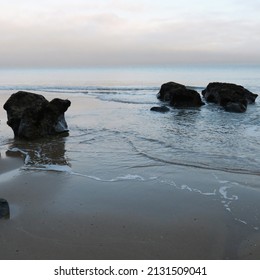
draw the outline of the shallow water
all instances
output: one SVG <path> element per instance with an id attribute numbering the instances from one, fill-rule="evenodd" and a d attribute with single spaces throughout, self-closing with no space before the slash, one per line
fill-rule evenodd
<path id="1" fill-rule="evenodd" d="M 260 92 L 257 67 L 189 67 L 148 69 L 144 68 L 67 70 L 29 70 L 23 71 L 15 70 L 1 71 L 0 92 L 5 93 L 12 92 L 21 89 L 30 90 L 45 95 L 50 99 L 56 96 L 73 100 L 72 106 L 65 115 L 70 128 L 70 137 L 64 139 L 60 137 L 27 144 L 22 141 L 13 141 L 10 129 L 4 125 L 5 111 L 0 112 L 2 117 L 0 142 L 1 150 L 16 151 L 18 148 L 25 157 L 25 165 L 31 168 L 42 166 L 49 169 L 52 165 L 67 166 L 72 165 L 86 168 L 91 176 L 97 176 L 102 169 L 103 178 L 117 177 L 122 169 L 136 169 L 140 166 L 148 166 L 163 165 L 173 169 L 176 165 L 215 171 L 223 171 L 233 173 L 259 175 L 260 171 L 260 104 L 258 98 L 254 105 L 248 106 L 247 112 L 243 114 L 238 114 L 226 112 L 216 105 L 207 104 L 199 109 L 172 109 L 168 114 L 160 114 L 150 111 L 150 107 L 161 104 L 156 98 L 156 94 L 159 90 L 162 77 L 176 76 L 176 81 L 190 85 L 200 92 L 210 79 L 230 79 L 223 81 L 232 82 L 239 82 L 256 93 Z"/>

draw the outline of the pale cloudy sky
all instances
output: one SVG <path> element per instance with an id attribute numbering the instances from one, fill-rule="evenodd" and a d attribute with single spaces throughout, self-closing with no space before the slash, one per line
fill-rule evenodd
<path id="1" fill-rule="evenodd" d="M 260 0 L 220 0 L 214 1 L 202 0 L 81 0 L 0 0 L 0 67 L 74 67 L 128 65 L 170 65 L 196 63 L 233 63 L 260 64 Z"/>

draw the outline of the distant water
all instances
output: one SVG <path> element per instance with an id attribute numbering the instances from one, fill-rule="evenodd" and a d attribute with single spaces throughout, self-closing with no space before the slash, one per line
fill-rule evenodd
<path id="1" fill-rule="evenodd" d="M 158 87 L 163 83 L 169 81 L 175 81 L 189 86 L 204 87 L 210 82 L 215 81 L 223 81 L 237 83 L 241 84 L 252 89 L 259 90 L 259 74 L 260 66 L 178 66 L 174 67 L 144 67 L 106 68 L 66 69 L 0 69 L 0 89 L 14 90 L 19 89 L 61 90 L 65 89 L 74 90 L 82 90 L 89 86 L 94 87 L 106 86 L 113 87 L 123 86 Z"/>
<path id="2" fill-rule="evenodd" d="M 161 84 L 168 81 L 175 81 L 193 87 L 200 92 L 210 81 L 221 81 L 237 83 L 256 93 L 260 94 L 260 67 L 181 67 L 171 68 L 109 68 L 42 70 L 0 70 L 0 92 L 14 92 L 18 90 L 28 90 L 46 95 L 70 98 L 86 97 L 85 103 L 89 102 L 87 98 L 93 98 L 99 101 L 93 108 L 86 105 L 86 110 L 69 108 L 66 114 L 71 136 L 66 141 L 67 156 L 71 154 L 69 147 L 75 144 L 81 148 L 71 156 L 73 161 L 74 156 L 79 157 L 84 154 L 91 162 L 96 161 L 96 155 L 100 160 L 97 171 L 107 159 L 107 154 L 113 159 L 115 167 L 115 177 L 121 174 L 116 174 L 123 165 L 128 168 L 141 165 L 148 161 L 152 164 L 161 164 L 193 167 L 210 170 L 222 170 L 227 172 L 260 175 L 260 109 L 259 96 L 255 105 L 249 106 L 247 112 L 243 114 L 227 113 L 216 105 L 208 104 L 199 109 L 172 109 L 168 114 L 160 114 L 150 111 L 150 107 L 160 103 L 156 98 L 156 94 L 159 90 Z M 52 161 L 49 156 L 33 149 L 33 155 L 27 163 L 33 165 L 46 162 L 51 165 L 62 162 L 66 164 L 65 155 Z M 2 146 L 5 141 L 5 137 L 2 132 L 1 138 Z M 97 176 L 94 170 L 89 176 Z M 86 161 L 82 166 L 89 165 Z M 91 165 L 88 169 L 93 169 Z"/>

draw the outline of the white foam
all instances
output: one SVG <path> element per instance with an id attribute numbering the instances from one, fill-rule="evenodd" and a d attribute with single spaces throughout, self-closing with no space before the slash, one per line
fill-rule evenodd
<path id="1" fill-rule="evenodd" d="M 172 181 L 160 180 L 161 183 L 164 183 L 168 185 L 173 186 L 176 188 L 178 188 L 178 187 L 176 183 L 177 182 Z"/>
<path id="2" fill-rule="evenodd" d="M 79 176 L 91 179 L 97 181 L 107 181 L 105 180 L 104 180 L 98 177 L 90 175 L 83 174 L 76 172 L 70 172 L 71 175 Z"/>
<path id="3" fill-rule="evenodd" d="M 25 170 L 50 171 L 61 172 L 63 172 L 67 173 L 71 175 L 79 176 L 91 179 L 96 181 L 109 182 L 115 182 L 128 180 L 141 181 L 146 181 L 146 180 L 146 179 L 139 175 L 133 174 L 128 174 L 123 176 L 119 176 L 115 178 L 109 179 L 100 178 L 96 176 L 89 175 L 76 172 L 72 171 L 72 170 L 69 166 L 65 165 L 53 165 L 49 164 L 51 165 L 34 165 L 32 166 L 28 165 L 23 167 L 22 169 Z M 153 180 L 157 179 L 157 177 L 151 177 L 147 180 Z"/>
<path id="4" fill-rule="evenodd" d="M 182 190 L 187 190 L 191 192 L 195 192 L 201 194 L 201 195 L 210 196 L 215 196 L 216 194 L 216 190 L 215 190 L 212 192 L 202 192 L 201 190 L 194 188 L 192 188 L 186 185 L 183 185 L 179 188 Z"/>
<path id="5" fill-rule="evenodd" d="M 112 181 L 127 180 L 132 180 L 145 181 L 145 180 L 142 176 L 136 175 L 128 174 L 126 175 L 121 177 L 117 177 L 114 179 L 112 179 Z"/>
<path id="6" fill-rule="evenodd" d="M 183 190 L 187 190 L 191 192 L 193 191 L 193 189 L 186 185 L 182 185 L 180 188 Z"/>
<path id="7" fill-rule="evenodd" d="M 24 155 L 24 163 L 27 164 L 30 162 L 30 157 L 28 153 L 18 148 L 14 147 L 15 148 L 9 148 L 8 150 L 12 152 L 19 152 Z"/>
<path id="8" fill-rule="evenodd" d="M 246 225 L 248 224 L 246 221 L 236 218 L 235 219 L 235 220 Z"/>
<path id="9" fill-rule="evenodd" d="M 215 188 L 213 192 L 203 192 L 199 190 L 195 189 L 194 191 L 195 191 L 203 195 L 208 196 L 215 196 L 216 194 L 216 190 Z"/>
<path id="10" fill-rule="evenodd" d="M 228 202 L 224 200 L 221 201 L 221 202 L 225 208 L 228 212 L 232 212 L 231 211 L 230 205 L 231 201 L 228 201 Z"/>
<path id="11" fill-rule="evenodd" d="M 237 195 L 233 195 L 230 197 L 228 196 L 227 189 L 231 188 L 230 187 L 224 186 L 219 188 L 219 192 L 224 199 L 229 200 L 238 200 L 238 196 Z"/>
<path id="12" fill-rule="evenodd" d="M 109 179 L 100 178 L 96 176 L 89 175 L 76 172 L 71 171 L 70 174 L 72 175 L 84 177 L 97 181 L 108 182 L 114 182 L 130 180 L 136 181 L 140 181 L 155 180 L 158 178 L 156 177 L 151 177 L 147 179 L 139 175 L 133 174 L 128 174 L 124 176 L 119 176 L 115 178 Z"/>

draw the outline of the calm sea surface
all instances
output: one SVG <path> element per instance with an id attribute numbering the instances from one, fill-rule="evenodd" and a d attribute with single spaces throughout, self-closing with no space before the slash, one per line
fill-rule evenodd
<path id="1" fill-rule="evenodd" d="M 175 67 L 156 67 L 152 68 L 138 67 L 112 68 L 61 69 L 0 69 L 0 89 L 31 88 L 35 88 L 40 87 L 40 89 L 45 88 L 73 88 L 93 86 L 150 86 L 159 87 L 163 83 L 171 80 L 191 86 L 204 87 L 210 82 L 215 81 L 224 81 L 242 84 L 244 86 L 259 90 L 260 66 L 177 66 Z"/>

